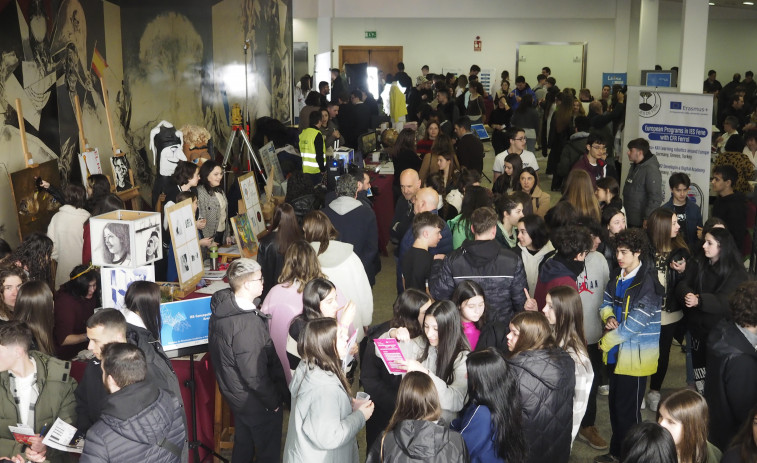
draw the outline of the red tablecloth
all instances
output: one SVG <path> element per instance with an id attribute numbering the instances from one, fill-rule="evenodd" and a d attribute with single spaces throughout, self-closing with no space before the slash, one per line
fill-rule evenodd
<path id="1" fill-rule="evenodd" d="M 195 369 L 196 397 L 196 412 L 198 420 L 197 433 L 197 440 L 201 442 L 210 448 L 214 448 L 213 423 L 214 419 L 215 377 L 210 361 L 210 356 L 206 354 L 202 356 L 197 356 L 194 363 Z M 189 378 L 189 359 L 172 359 L 172 364 L 180 385 L 187 418 L 188 431 L 188 438 L 191 438 L 190 433 L 193 418 L 191 414 L 191 397 L 189 388 L 184 385 Z M 72 363 L 71 374 L 78 382 L 83 375 L 87 363 L 76 361 Z M 200 460 L 204 459 L 207 453 L 204 449 L 200 448 Z M 190 450 L 190 462 L 194 462 L 193 454 Z"/>
<path id="2" fill-rule="evenodd" d="M 374 196 L 373 207 L 377 219 L 379 246 L 379 250 L 384 256 L 388 255 L 386 247 L 389 240 L 389 234 L 394 214 L 394 207 L 392 185 L 394 176 L 389 174 L 382 174 L 370 173 L 371 181 L 371 185 L 379 192 Z"/>

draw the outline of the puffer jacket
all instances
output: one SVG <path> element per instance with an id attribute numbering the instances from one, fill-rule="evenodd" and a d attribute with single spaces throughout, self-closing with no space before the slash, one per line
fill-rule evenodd
<path id="1" fill-rule="evenodd" d="M 87 432 L 84 449 L 79 462 L 86 463 L 106 462 L 117 463 L 147 462 L 164 463 L 178 463 L 181 459 L 181 454 L 186 432 L 182 417 L 183 411 L 176 398 L 146 381 L 142 381 L 125 387 L 109 395 L 106 401 L 101 418 Z"/>
<path id="2" fill-rule="evenodd" d="M 307 194 L 287 201 L 293 207 L 295 215 L 301 227 L 304 217 L 311 211 L 320 209 L 322 206 L 322 202 L 316 194 Z"/>
<path id="3" fill-rule="evenodd" d="M 277 409 L 286 399 L 286 381 L 282 367 L 269 334 L 267 321 L 268 317 L 257 310 L 245 311 L 237 305 L 234 294 L 230 288 L 215 292 L 211 300 L 212 314 L 209 323 L 209 349 L 220 391 L 228 403 L 232 411 L 250 414 Z"/>
<path id="4" fill-rule="evenodd" d="M 284 452 L 283 463 L 297 463 L 301 462 L 316 463 L 354 463 L 359 461 L 356 435 L 365 425 L 366 421 L 363 413 L 358 410 L 352 411 L 350 397 L 336 376 L 306 362 L 300 362 L 290 384 L 292 403 Z"/>
<path id="5" fill-rule="evenodd" d="M 429 281 L 430 293 L 435 300 L 449 300 L 459 282 L 466 280 L 476 281 L 482 287 L 489 305 L 487 312 L 487 322 L 499 321 L 507 324 L 516 313 L 522 311 L 525 301 L 525 295 L 523 289 L 527 287 L 527 280 L 522 261 L 512 251 L 504 249 L 494 240 L 478 240 L 464 243 L 462 247 L 454 251 L 441 260 L 435 260 Z"/>
<path id="6" fill-rule="evenodd" d="M 721 321 L 712 331 L 708 339 L 705 387 L 705 397 L 709 406 L 710 426 L 709 441 L 724 451 L 741 426 L 749 416 L 749 411 L 757 405 L 757 351 L 741 331 L 733 322 Z"/>
<path id="7" fill-rule="evenodd" d="M 628 227 L 641 227 L 644 221 L 652 212 L 662 204 L 663 196 L 660 165 L 656 156 L 650 154 L 639 163 L 632 163 L 623 189 L 623 202 L 625 207 Z"/>
<path id="8" fill-rule="evenodd" d="M 450 462 L 469 462 L 470 458 L 462 437 L 458 432 L 436 423 L 423 420 L 405 420 L 398 423 L 396 427 L 375 442 L 367 456 L 366 463 L 384 463 L 420 461 L 445 463 Z"/>
<path id="9" fill-rule="evenodd" d="M 33 350 L 29 354 L 35 362 L 37 367 L 37 386 L 40 394 L 35 407 L 34 423 L 29 424 L 39 434 L 45 424 L 51 425 L 58 418 L 74 426 L 76 418 L 74 390 L 77 382 L 70 376 L 70 362 L 65 362 Z M 0 375 L 0 456 L 10 456 L 22 453 L 21 444 L 17 443 L 10 432 L 8 426 L 16 426 L 18 422 L 17 407 L 10 386 L 9 371 L 2 371 Z M 46 463 L 60 463 L 68 461 L 66 453 L 48 447 Z"/>
<path id="10" fill-rule="evenodd" d="M 576 380 L 574 361 L 567 352 L 558 348 L 553 348 L 520 352 L 509 359 L 508 363 L 517 377 L 522 405 L 523 428 L 528 452 L 527 463 L 549 462 L 554 463 L 567 463 L 570 455 L 574 389 Z"/>
<path id="11" fill-rule="evenodd" d="M 659 354 L 659 342 L 661 323 L 661 307 L 664 290 L 660 284 L 654 266 L 642 261 L 641 267 L 627 290 L 622 300 L 622 316 L 616 320 L 619 324 L 618 328 L 607 332 L 599 341 L 599 346 L 605 354 L 605 361 L 608 352 L 615 346 L 619 345 L 615 374 L 642 377 L 656 373 Z M 616 285 L 620 278 L 621 269 L 619 268 L 612 272 L 605 291 L 603 305 L 600 309 L 600 316 L 604 325 L 610 317 L 615 317 L 614 308 Z"/>

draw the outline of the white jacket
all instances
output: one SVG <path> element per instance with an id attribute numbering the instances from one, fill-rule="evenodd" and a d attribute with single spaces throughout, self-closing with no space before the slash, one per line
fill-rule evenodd
<path id="1" fill-rule="evenodd" d="M 69 276 L 74 267 L 82 264 L 83 234 L 83 224 L 90 218 L 90 213 L 83 209 L 76 208 L 70 205 L 63 205 L 52 218 L 47 231 L 47 235 L 53 242 L 52 258 L 57 261 L 57 266 L 55 278 L 55 289 L 70 280 Z"/>
<path id="2" fill-rule="evenodd" d="M 521 258 L 523 262 L 527 278 L 530 295 L 534 295 L 539 273 L 539 265 L 544 258 L 545 255 L 555 250 L 550 240 L 536 254 L 532 255 L 528 249 L 518 244 L 521 251 Z"/>

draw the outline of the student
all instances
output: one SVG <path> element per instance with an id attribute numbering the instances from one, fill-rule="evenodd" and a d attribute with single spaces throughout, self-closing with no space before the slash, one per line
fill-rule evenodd
<path id="1" fill-rule="evenodd" d="M 535 291 L 538 277 L 539 269 L 543 261 L 552 257 L 555 253 L 555 249 L 549 238 L 546 225 L 544 219 L 540 216 L 533 214 L 519 218 L 517 225 L 518 246 L 513 250 L 519 254 L 523 263 L 525 269 L 528 282 L 528 288 L 531 295 Z"/>
<path id="2" fill-rule="evenodd" d="M 656 372 L 659 351 L 660 311 L 664 291 L 657 278 L 653 265 L 642 260 L 642 255 L 647 256 L 649 244 L 644 232 L 639 229 L 627 229 L 615 236 L 616 254 L 619 268 L 611 273 L 605 292 L 603 306 L 600 310 L 600 315 L 607 331 L 600 341 L 599 346 L 606 355 L 606 363 L 611 367 L 609 404 L 612 432 L 610 452 L 595 459 L 596 463 L 615 462 L 621 453 L 621 445 L 630 428 L 641 421 L 640 409 L 646 386 L 646 377 Z"/>
<path id="3" fill-rule="evenodd" d="M 503 195 L 496 200 L 494 205 L 499 219 L 497 223 L 498 228 L 497 231 L 496 239 L 505 249 L 515 249 L 518 242 L 517 229 L 517 223 L 523 216 L 523 204 L 517 201 L 513 196 Z"/>
<path id="4" fill-rule="evenodd" d="M 461 418 L 454 420 L 451 427 L 461 432 L 472 461 L 499 463 L 524 461 L 526 450 L 522 427 L 521 406 L 516 378 L 501 352 L 492 347 L 469 355 L 467 360 L 468 382 L 468 399 Z"/>
<path id="5" fill-rule="evenodd" d="M 721 451 L 707 440 L 708 428 L 708 406 L 703 396 L 693 390 L 683 389 L 672 394 L 664 399 L 659 405 L 657 416 L 657 421 L 661 426 L 669 431 L 672 436 L 676 446 L 679 463 L 719 463 L 722 455 Z"/>
<path id="6" fill-rule="evenodd" d="M 508 331 L 507 325 L 498 321 L 485 323 L 487 306 L 484 292 L 480 285 L 470 280 L 463 280 L 456 288 L 451 299 L 459 309 L 463 327 L 463 331 L 473 351 L 480 350 L 490 347 L 494 347 L 505 352 L 507 348 L 506 336 Z"/>
<path id="7" fill-rule="evenodd" d="M 574 363 L 569 354 L 557 346 L 546 318 L 543 314 L 534 312 L 523 312 L 516 315 L 510 322 L 510 332 L 507 337 L 509 350 L 512 354 L 507 363 L 517 379 L 522 410 L 523 432 L 526 441 L 527 463 L 548 462 L 567 463 L 570 455 L 573 399 L 576 378 Z"/>
<path id="8" fill-rule="evenodd" d="M 737 247 L 728 231 L 722 228 L 713 228 L 705 236 L 703 247 L 704 253 L 698 256 L 687 268 L 685 278 L 676 286 L 676 296 L 683 305 L 686 313 L 687 325 L 692 338 L 692 364 L 695 373 L 697 390 L 702 394 L 706 378 L 707 347 L 709 335 L 718 322 L 730 315 L 728 300 L 739 285 L 748 279 Z"/>
<path id="9" fill-rule="evenodd" d="M 549 290 L 546 297 L 546 303 L 542 310 L 553 329 L 556 344 L 567 352 L 573 360 L 575 365 L 575 387 L 573 401 L 573 416 L 572 439 L 576 438 L 583 417 L 586 410 L 594 374 L 591 362 L 588 356 L 584 332 L 582 303 L 578 293 L 574 288 L 567 286 L 558 286 Z"/>
<path id="10" fill-rule="evenodd" d="M 505 162 L 507 157 L 512 154 L 520 156 L 524 168 L 529 167 L 538 172 L 539 167 L 533 152 L 526 150 L 527 138 L 524 129 L 519 127 L 510 127 L 507 131 L 507 135 L 510 143 L 507 150 L 496 154 L 493 167 L 493 181 L 496 181 L 505 171 Z"/>
<path id="11" fill-rule="evenodd" d="M 757 461 L 757 407 L 755 407 L 749 412 L 747 420 L 743 424 L 733 441 L 729 450 L 725 452 L 721 463 L 752 463 Z"/>
<path id="12" fill-rule="evenodd" d="M 96 307 L 101 307 L 98 289 L 99 271 L 84 265 L 78 265 L 72 269 L 69 281 L 61 286 L 54 296 L 54 326 L 53 331 L 57 357 L 64 360 L 70 360 L 76 357 L 79 352 L 87 349 L 86 322 L 93 314 Z"/>
<path id="13" fill-rule="evenodd" d="M 652 375 L 650 381 L 650 390 L 646 398 L 646 403 L 651 411 L 657 411 L 657 406 L 660 400 L 660 391 L 667 372 L 671 345 L 675 334 L 683 318 L 682 306 L 678 301 L 675 294 L 675 289 L 678 283 L 683 280 L 687 261 L 691 260 L 684 238 L 679 234 L 680 228 L 677 216 L 673 211 L 661 207 L 652 212 L 647 221 L 647 234 L 652 248 L 655 267 L 659 282 L 665 290 L 665 297 L 661 308 L 660 353 L 657 372 Z"/>
<path id="14" fill-rule="evenodd" d="M 425 336 L 425 346 L 419 351 L 419 343 L 413 343 L 406 348 L 410 355 L 405 356 L 406 360 L 398 362 L 407 372 L 418 371 L 425 373 L 431 377 L 437 389 L 442 410 L 442 417 L 446 423 L 450 423 L 463 406 L 467 390 L 465 362 L 470 349 L 462 329 L 462 324 L 457 306 L 450 301 L 437 301 L 431 305 L 424 315 L 423 328 Z M 406 343 L 401 343 L 401 347 L 405 347 Z"/>
<path id="15" fill-rule="evenodd" d="M 462 437 L 459 432 L 446 428 L 440 419 L 442 411 L 433 381 L 429 376 L 420 372 L 409 372 L 403 377 L 398 391 L 396 407 L 389 423 L 381 439 L 376 439 L 369 451 L 366 463 L 378 463 L 398 461 L 457 462 L 469 462 L 470 458 Z"/>
<path id="16" fill-rule="evenodd" d="M 55 355 L 54 331 L 54 308 L 53 295 L 47 283 L 37 280 L 30 280 L 22 285 L 18 292 L 13 319 L 25 323 L 33 334 L 32 348 L 52 357 Z"/>
<path id="17" fill-rule="evenodd" d="M 493 182 L 492 188 L 492 192 L 496 194 L 508 194 L 517 189 L 517 185 L 519 184 L 520 174 L 523 168 L 523 162 L 521 156 L 518 154 L 511 153 L 504 158 L 503 173 L 498 176 Z"/>
<path id="18" fill-rule="evenodd" d="M 623 202 L 619 192 L 619 182 L 613 177 L 604 177 L 598 180 L 597 179 L 595 194 L 600 204 L 600 208 L 603 209 L 607 207 L 613 207 L 619 210 L 623 210 Z"/>
<path id="19" fill-rule="evenodd" d="M 30 348 L 33 340 L 31 330 L 23 323 L 15 321 L 0 326 L 0 407 L 0 455 L 16 455 L 20 453 L 28 460 L 40 462 L 61 463 L 68 461 L 68 457 L 65 453 L 46 446 L 42 441 L 45 423 L 49 426 L 59 418 L 69 424 L 73 424 L 76 417 L 74 391 L 76 384 L 70 374 L 70 363 L 59 360 Z M 23 446 L 15 440 L 8 426 L 15 426 L 19 423 L 31 427 L 36 435 L 30 438 L 31 445 Z"/>
<path id="20" fill-rule="evenodd" d="M 485 187 L 471 185 L 467 188 L 463 197 L 459 215 L 448 221 L 448 225 L 452 233 L 452 237 L 453 249 L 459 249 L 465 241 L 475 240 L 475 234 L 471 228 L 473 212 L 480 208 L 492 208 L 492 200 L 489 192 Z"/>
<path id="21" fill-rule="evenodd" d="M 21 268 L 14 266 L 0 268 L 0 324 L 9 321 L 13 316 L 14 309 L 19 291 L 21 287 L 27 280 L 27 275 Z"/>
<path id="22" fill-rule="evenodd" d="M 750 281 L 740 285 L 730 298 L 731 320 L 722 320 L 713 329 L 708 339 L 707 369 L 711 374 L 707 375 L 705 385 L 705 397 L 709 405 L 710 417 L 710 441 L 724 451 L 733 437 L 744 422 L 752 423 L 754 419 L 754 411 L 750 416 L 748 411 L 757 407 L 757 351 L 755 347 L 757 343 L 757 282 Z M 753 452 L 757 450 L 752 443 Z"/>
<path id="23" fill-rule="evenodd" d="M 626 222 L 625 215 L 621 210 L 608 206 L 602 210 L 601 230 L 604 234 L 602 241 L 597 250 L 602 253 L 606 259 L 609 268 L 611 272 L 618 268 L 618 262 L 616 258 L 615 251 L 614 238 L 617 234 L 626 229 Z"/>
<path id="24" fill-rule="evenodd" d="M 83 225 L 90 218 L 90 213 L 84 208 L 86 200 L 86 190 L 80 185 L 71 183 L 64 189 L 64 205 L 52 216 L 47 229 L 47 234 L 54 242 L 52 256 L 57 262 L 55 285 L 56 290 L 69 280 L 69 275 L 74 266 L 81 264 L 80 258 L 82 254 L 83 244 Z"/>
<path id="25" fill-rule="evenodd" d="M 434 258 L 429 252 L 429 248 L 435 248 L 441 239 L 441 231 L 445 225 L 444 221 L 434 212 L 421 212 L 413 218 L 412 232 L 415 240 L 412 246 L 404 255 L 401 261 L 404 289 L 414 288 L 426 292 L 427 280 L 431 271 Z M 443 254 L 438 256 L 443 259 Z"/>
<path id="26" fill-rule="evenodd" d="M 302 353 L 302 359 L 295 372 L 290 385 L 292 402 L 283 459 L 284 463 L 307 462 L 355 462 L 359 460 L 356 436 L 374 412 L 374 403 L 369 400 L 358 405 L 350 395 L 350 386 L 341 368 L 340 357 L 346 354 L 347 344 L 347 334 L 338 328 L 337 320 L 330 318 L 320 318 L 308 322 L 298 342 L 298 351 Z"/>
<path id="27" fill-rule="evenodd" d="M 717 217 L 723 220 L 734 239 L 737 249 L 741 249 L 742 244 L 746 235 L 746 203 L 743 193 L 733 191 L 738 175 L 736 170 L 733 166 L 727 165 L 714 167 L 712 175 L 711 186 L 712 192 L 718 196 L 713 205 L 712 216 Z"/>
<path id="28" fill-rule="evenodd" d="M 686 243 L 689 247 L 694 248 L 698 240 L 697 235 L 697 229 L 702 227 L 702 216 L 700 207 L 691 199 L 688 196 L 691 183 L 688 174 L 677 172 L 671 175 L 669 179 L 669 184 L 671 192 L 671 197 L 669 201 L 662 206 L 675 212 L 681 231 Z"/>
<path id="29" fill-rule="evenodd" d="M 533 168 L 529 167 L 524 167 L 523 171 L 521 172 L 519 185 L 517 189 L 525 192 L 531 196 L 534 213 L 544 217 L 550 206 L 551 199 L 549 193 L 543 191 L 539 186 L 538 176 Z"/>
<path id="30" fill-rule="evenodd" d="M 264 279 L 264 288 L 261 298 L 265 299 L 270 290 L 277 284 L 285 263 L 285 255 L 292 244 L 302 239 L 302 232 L 291 204 L 283 203 L 276 206 L 274 211 L 269 233 L 260 239 L 258 247 L 257 261 L 261 266 Z"/>
<path id="31" fill-rule="evenodd" d="M 385 429 L 390 420 L 396 404 L 397 394 L 402 376 L 390 374 L 374 345 L 374 339 L 389 336 L 404 341 L 418 342 L 423 343 L 423 334 L 421 323 L 426 311 L 433 304 L 427 293 L 414 289 L 409 289 L 401 293 L 394 302 L 392 319 L 369 328 L 366 334 L 366 346 L 361 360 L 360 381 L 363 385 L 364 391 L 370 395 L 376 407 L 373 415 L 366 425 L 366 446 L 369 450 L 375 441 Z"/>
<path id="32" fill-rule="evenodd" d="M 678 463 L 676 447 L 675 443 L 669 431 L 656 423 L 648 422 L 644 422 L 633 426 L 629 431 L 622 444 L 622 450 L 621 454 L 623 463 L 647 463 L 651 462 L 660 463 Z"/>

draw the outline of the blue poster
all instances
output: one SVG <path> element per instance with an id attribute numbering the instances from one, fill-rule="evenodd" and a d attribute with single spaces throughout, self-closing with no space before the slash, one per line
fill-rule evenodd
<path id="1" fill-rule="evenodd" d="M 161 304 L 161 315 L 162 319 L 161 340 L 164 350 L 167 351 L 207 344 L 208 340 L 208 328 L 211 311 L 210 305 L 211 297 L 191 299 Z"/>
<path id="2" fill-rule="evenodd" d="M 603 73 L 602 78 L 602 86 L 608 85 L 611 87 L 616 84 L 621 85 L 627 85 L 627 73 Z"/>
<path id="3" fill-rule="evenodd" d="M 661 72 L 648 72 L 646 75 L 646 80 L 645 85 L 651 87 L 672 87 L 672 76 L 670 71 L 663 71 Z"/>

